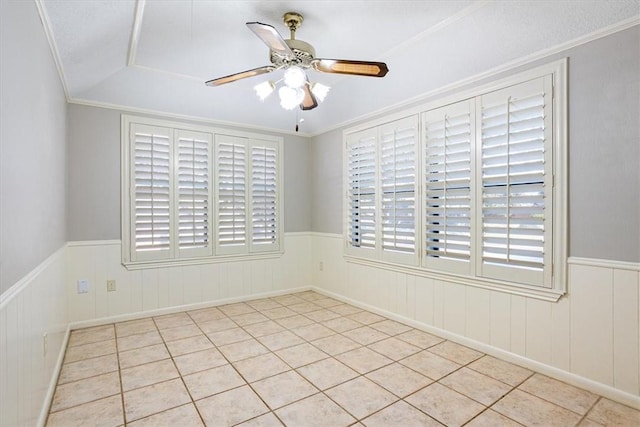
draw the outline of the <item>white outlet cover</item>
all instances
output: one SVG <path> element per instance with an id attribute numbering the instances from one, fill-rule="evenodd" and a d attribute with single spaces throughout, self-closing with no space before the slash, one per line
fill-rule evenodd
<path id="1" fill-rule="evenodd" d="M 84 279 L 80 280 L 78 280 L 77 285 L 77 291 L 79 294 L 83 293 L 87 293 L 89 292 L 88 285 L 88 280 Z"/>

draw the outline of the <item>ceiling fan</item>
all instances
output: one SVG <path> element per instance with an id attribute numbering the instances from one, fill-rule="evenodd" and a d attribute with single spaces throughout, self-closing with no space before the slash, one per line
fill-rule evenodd
<path id="1" fill-rule="evenodd" d="M 206 86 L 218 86 L 254 76 L 270 73 L 276 70 L 285 69 L 284 84 L 279 90 L 280 102 L 282 107 L 288 110 L 292 109 L 299 105 L 302 110 L 310 110 L 318 107 L 318 100 L 322 101 L 330 88 L 319 83 L 313 83 L 308 80 L 305 70 L 312 69 L 319 72 L 352 75 L 376 77 L 384 77 L 388 71 L 387 64 L 379 62 L 333 59 L 321 59 L 315 57 L 315 49 L 309 43 L 295 39 L 295 33 L 303 21 L 303 16 L 296 12 L 288 12 L 283 15 L 283 20 L 290 30 L 290 39 L 285 40 L 273 26 L 257 22 L 246 22 L 247 27 L 257 35 L 270 49 L 270 59 L 272 64 L 252 69 L 207 81 Z M 273 92 L 278 82 L 266 81 L 254 87 L 259 97 L 263 100 Z"/>

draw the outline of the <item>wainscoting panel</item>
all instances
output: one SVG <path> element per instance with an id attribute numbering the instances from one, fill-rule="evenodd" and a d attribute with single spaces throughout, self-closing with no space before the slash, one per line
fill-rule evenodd
<path id="1" fill-rule="evenodd" d="M 48 408 L 48 404 L 57 376 L 58 358 L 62 349 L 67 328 L 65 282 L 65 247 L 62 247 L 15 285 L 0 296 L 0 379 L 0 426 L 32 426 L 44 421 Z"/>
<path id="2" fill-rule="evenodd" d="M 489 352 L 496 351 L 537 368 L 544 368 L 547 373 L 625 402 L 640 408 L 640 337 L 639 314 L 640 307 L 639 282 L 640 268 L 638 264 L 576 258 L 569 260 L 568 294 L 557 302 L 553 302 L 427 278 L 385 268 L 347 262 L 343 257 L 343 241 L 340 235 L 313 233 L 313 251 L 314 287 L 407 321 Z"/>
<path id="3" fill-rule="evenodd" d="M 157 268 L 129 271 L 121 265 L 121 241 L 69 242 L 66 290 L 69 307 L 69 322 L 87 321 L 124 315 L 135 315 L 156 310 L 247 297 L 272 292 L 312 286 L 311 253 L 311 235 L 307 233 L 285 233 L 285 252 L 282 256 L 259 260 L 219 262 L 206 264 Z M 77 280 L 89 280 L 89 292 L 82 294 L 77 293 Z M 116 291 L 107 292 L 107 280 L 116 280 Z"/>

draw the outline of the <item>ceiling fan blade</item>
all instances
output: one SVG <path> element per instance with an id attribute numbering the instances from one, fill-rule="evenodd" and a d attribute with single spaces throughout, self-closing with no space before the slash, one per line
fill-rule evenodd
<path id="1" fill-rule="evenodd" d="M 277 30 L 273 26 L 257 22 L 249 22 L 245 24 L 273 51 L 283 56 L 295 56 L 291 50 Z"/>
<path id="2" fill-rule="evenodd" d="M 210 80 L 205 83 L 208 86 L 219 86 L 224 84 L 229 83 L 242 79 L 252 77 L 258 75 L 265 74 L 273 71 L 277 68 L 273 66 L 265 66 L 253 69 Z"/>
<path id="3" fill-rule="evenodd" d="M 315 97 L 311 91 L 308 79 L 306 85 L 305 83 L 303 89 L 305 94 L 304 98 L 300 105 L 300 108 L 305 111 L 314 109 L 319 105 Z"/>
<path id="4" fill-rule="evenodd" d="M 328 73 L 355 75 L 377 77 L 383 77 L 388 73 L 388 68 L 386 64 L 382 62 L 361 61 L 349 60 L 319 59 L 315 59 L 312 63 L 313 68 L 317 71 Z"/>

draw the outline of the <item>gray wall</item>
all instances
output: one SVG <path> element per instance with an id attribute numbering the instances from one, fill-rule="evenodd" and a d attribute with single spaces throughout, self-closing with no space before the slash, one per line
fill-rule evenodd
<path id="1" fill-rule="evenodd" d="M 68 150 L 68 232 L 67 237 L 69 241 L 120 239 L 120 143 L 121 114 L 132 114 L 117 110 L 71 104 L 68 108 L 69 145 Z M 284 195 L 285 199 L 284 216 L 286 232 L 310 231 L 311 225 L 310 142 L 308 138 L 289 135 L 284 135 Z M 267 133 L 248 129 L 244 129 L 250 132 Z"/>
<path id="2" fill-rule="evenodd" d="M 66 240 L 66 214 L 65 210 L 66 188 L 65 176 L 66 142 L 66 102 L 59 76 L 34 2 L 2 1 L 0 3 L 0 265 L 0 293 L 4 292 L 64 244 Z"/>
<path id="3" fill-rule="evenodd" d="M 493 77 L 492 80 L 565 57 L 569 58 L 569 250 L 570 256 L 636 262 L 640 260 L 640 25 L 631 28 L 560 53 L 512 71 Z M 316 232 L 342 233 L 342 128 L 312 138 L 312 183 L 314 196 L 312 203 L 312 230 Z M 487 81 L 474 84 L 479 86 Z"/>

